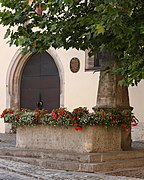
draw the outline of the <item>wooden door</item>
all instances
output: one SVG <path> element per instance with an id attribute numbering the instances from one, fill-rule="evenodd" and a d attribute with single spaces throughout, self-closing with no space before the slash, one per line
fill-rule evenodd
<path id="1" fill-rule="evenodd" d="M 53 108 L 57 108 L 60 107 L 60 80 L 58 70 L 54 61 L 50 55 L 48 53 L 44 52 L 45 53 L 40 53 L 32 55 L 26 64 L 23 71 L 21 80 L 20 91 L 20 107 L 23 108 L 28 108 L 33 110 L 34 109 L 38 107 L 38 102 L 41 101 L 43 102 L 43 108 L 47 109 L 50 112 Z"/>

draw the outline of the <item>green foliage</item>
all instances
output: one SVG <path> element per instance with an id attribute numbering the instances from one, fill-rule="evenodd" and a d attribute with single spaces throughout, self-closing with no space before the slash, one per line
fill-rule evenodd
<path id="1" fill-rule="evenodd" d="M 103 126 L 107 128 L 110 127 L 119 127 L 125 129 L 127 132 L 131 125 L 136 126 L 138 121 L 135 117 L 131 111 L 126 110 L 120 111 L 122 110 L 110 109 L 99 109 L 93 108 L 94 112 L 90 113 L 86 107 L 80 107 L 75 109 L 71 112 L 68 111 L 64 108 L 55 109 L 49 114 L 45 109 L 39 110 L 37 109 L 33 111 L 24 109 L 25 110 L 19 111 L 14 111 L 11 109 L 5 109 L 1 115 L 1 117 L 4 117 L 5 122 L 10 123 L 12 123 L 14 127 L 21 126 L 45 125 L 56 126 L 62 126 L 68 128 L 69 126 L 73 126 L 75 130 L 81 130 L 85 127 L 89 125 L 94 126 Z"/>
<path id="2" fill-rule="evenodd" d="M 121 82 L 125 85 L 136 84 L 144 77 L 144 23 L 143 19 L 144 5 L 144 0 L 132 0 L 128 1 L 122 0 L 71 0 L 34 0 L 31 5 L 28 4 L 28 0 L 0 0 L 1 5 L 2 7 L 0 13 L 0 24 L 7 27 L 7 31 L 5 37 L 10 39 L 9 41 L 10 45 L 23 46 L 23 52 L 31 51 L 34 52 L 42 52 L 52 46 L 56 48 L 64 47 L 65 49 L 69 49 L 70 47 L 83 50 L 87 49 L 91 49 L 91 54 L 101 51 L 106 49 L 115 53 L 119 59 L 119 68 L 113 72 L 124 75 L 125 79 Z M 43 11 L 42 16 L 38 15 L 35 10 L 39 3 L 41 3 L 42 11 Z"/>

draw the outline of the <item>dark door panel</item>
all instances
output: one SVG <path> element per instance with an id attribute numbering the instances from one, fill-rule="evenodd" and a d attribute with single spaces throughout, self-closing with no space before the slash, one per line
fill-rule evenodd
<path id="1" fill-rule="evenodd" d="M 34 88 L 39 89 L 40 81 L 41 81 L 40 77 L 36 77 L 32 76 L 34 77 L 23 77 L 21 81 L 22 86 L 23 84 L 23 89 L 33 89 Z"/>
<path id="2" fill-rule="evenodd" d="M 42 77 L 40 80 L 40 85 L 41 89 L 44 88 L 49 88 L 47 87 L 52 88 L 57 88 L 58 90 L 59 86 L 59 78 L 56 76 L 44 76 L 46 77 Z"/>
<path id="3" fill-rule="evenodd" d="M 40 66 L 41 62 L 39 59 L 40 59 L 40 55 L 38 54 L 34 54 L 34 55 L 30 57 L 30 58 L 26 64 L 24 70 L 24 77 L 27 76 L 39 76 L 40 74 L 40 70 L 41 70 Z"/>
<path id="4" fill-rule="evenodd" d="M 20 102 L 21 108 L 26 108 L 33 109 L 37 108 L 37 102 L 42 101 L 43 103 L 43 108 L 44 108 L 50 111 L 55 108 L 56 108 L 60 107 L 60 80 L 58 70 L 54 61 L 51 56 L 47 53 L 46 52 L 44 53 L 40 53 L 32 55 L 26 64 L 23 70 L 21 81 L 20 92 L 21 90 L 20 97 Z"/>
<path id="5" fill-rule="evenodd" d="M 61 98 L 59 96 L 60 93 L 59 90 L 55 89 L 50 89 L 52 90 L 48 89 L 50 90 L 44 89 L 41 90 L 42 94 L 41 92 L 43 101 L 45 99 L 43 98 L 44 96 L 46 100 L 47 98 L 48 103 L 49 102 L 55 101 L 57 103 L 55 100 L 55 98 L 57 99 Z M 56 97 L 54 97 L 54 96 L 55 96 Z"/>
<path id="6" fill-rule="evenodd" d="M 60 107 L 60 95 L 59 90 L 55 89 L 52 90 L 54 91 L 50 91 L 50 89 L 46 90 L 48 89 L 42 89 L 41 92 L 41 96 L 42 96 L 41 98 L 43 102 L 43 107 L 48 110 L 51 111 L 52 109 Z M 56 98 L 57 100 L 57 101 L 55 100 Z"/>
<path id="7" fill-rule="evenodd" d="M 37 105 L 38 98 L 37 98 L 39 95 L 39 91 L 37 89 L 33 89 L 27 90 L 29 89 L 24 89 L 21 94 L 21 97 L 24 98 L 20 100 L 24 100 L 22 102 L 22 107 L 21 108 L 35 109 L 32 107 L 36 107 Z"/>

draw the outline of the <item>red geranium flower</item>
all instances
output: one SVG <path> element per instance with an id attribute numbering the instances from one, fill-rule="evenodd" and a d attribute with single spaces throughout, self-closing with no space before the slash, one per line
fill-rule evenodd
<path id="1" fill-rule="evenodd" d="M 115 123 L 117 120 L 116 119 L 111 122 Z"/>
<path id="2" fill-rule="evenodd" d="M 9 110 L 9 114 L 13 114 L 13 113 L 12 109 L 10 112 Z"/>
<path id="3" fill-rule="evenodd" d="M 124 123 L 120 125 L 125 128 L 127 127 L 126 124 L 125 125 Z"/>
<path id="4" fill-rule="evenodd" d="M 132 124 L 132 126 L 137 126 L 138 124 L 139 123 L 136 123 Z"/>
<path id="5" fill-rule="evenodd" d="M 35 113 L 35 118 L 38 118 L 39 117 L 39 113 Z"/>
<path id="6" fill-rule="evenodd" d="M 33 44 L 34 47 L 36 47 L 36 41 L 34 41 Z"/>
<path id="7" fill-rule="evenodd" d="M 84 129 L 82 127 L 78 127 L 74 129 L 78 131 L 80 131 Z"/>
<path id="8" fill-rule="evenodd" d="M 57 116 L 54 111 L 52 111 L 52 115 L 53 119 L 57 120 Z"/>
<path id="9" fill-rule="evenodd" d="M 63 109 L 59 112 L 62 114 L 66 113 L 65 112 L 65 110 Z"/>
<path id="10" fill-rule="evenodd" d="M 76 127 L 79 125 L 77 124 L 72 125 Z"/>
<path id="11" fill-rule="evenodd" d="M 39 109 L 36 109 L 33 111 L 38 112 L 39 112 Z"/>
<path id="12" fill-rule="evenodd" d="M 72 117 L 71 120 L 74 121 L 75 119 L 75 117 Z"/>
<path id="13" fill-rule="evenodd" d="M 62 116 L 61 115 L 61 113 L 58 113 L 58 117 Z"/>
<path id="14" fill-rule="evenodd" d="M 16 119 L 19 119 L 21 117 L 18 115 L 17 114 Z"/>

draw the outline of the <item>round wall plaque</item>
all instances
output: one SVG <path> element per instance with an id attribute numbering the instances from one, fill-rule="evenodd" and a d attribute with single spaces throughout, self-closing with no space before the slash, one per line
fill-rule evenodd
<path id="1" fill-rule="evenodd" d="M 75 57 L 71 59 L 70 64 L 70 69 L 73 73 L 77 73 L 79 71 L 80 67 L 80 62 L 78 58 Z"/>

